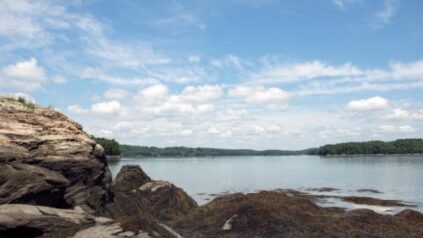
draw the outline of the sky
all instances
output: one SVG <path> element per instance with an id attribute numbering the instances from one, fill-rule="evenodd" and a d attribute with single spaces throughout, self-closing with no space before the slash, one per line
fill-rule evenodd
<path id="1" fill-rule="evenodd" d="M 39 104 L 55 108 L 81 124 L 87 132 L 94 135 L 117 139 L 121 143 L 151 146 L 179 146 L 266 149 L 302 149 L 329 143 L 423 137 L 423 1 L 419 0 L 190 0 L 181 1 L 167 0 L 68 0 L 0 0 L 0 94 L 12 96 L 23 96 Z"/>

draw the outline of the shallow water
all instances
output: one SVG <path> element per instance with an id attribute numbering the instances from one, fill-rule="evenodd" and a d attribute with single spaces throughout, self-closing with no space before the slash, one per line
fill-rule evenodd
<path id="1" fill-rule="evenodd" d="M 259 190 L 292 189 L 307 191 L 311 188 L 329 187 L 340 189 L 335 191 L 322 193 L 322 194 L 368 196 L 377 198 L 401 200 L 418 204 L 421 211 L 423 202 L 423 155 L 363 156 L 335 156 L 329 157 L 305 156 L 281 156 L 267 157 L 257 156 L 186 158 L 132 158 L 109 162 L 114 177 L 123 165 L 132 164 L 140 165 L 149 176 L 156 180 L 167 180 L 182 188 L 200 204 L 205 203 L 218 194 L 240 192 L 254 192 Z M 383 193 L 357 192 L 358 189 L 374 189 Z"/>

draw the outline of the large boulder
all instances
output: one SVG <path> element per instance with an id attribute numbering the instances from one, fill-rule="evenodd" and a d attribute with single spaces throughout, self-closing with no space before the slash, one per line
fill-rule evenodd
<path id="1" fill-rule="evenodd" d="M 32 105 L 5 97 L 0 97 L 0 204 L 11 203 L 28 203 L 60 208 L 67 208 L 81 205 L 89 210 L 99 211 L 109 200 L 110 194 L 111 174 L 108 168 L 102 147 L 98 145 L 84 132 L 79 124 L 72 121 L 62 114 L 52 109 Z"/>
<path id="2" fill-rule="evenodd" d="M 189 213 L 199 205 L 183 190 L 168 182 L 164 181 L 155 181 L 150 179 L 139 166 L 132 166 L 128 165 L 123 167 L 116 177 L 112 185 L 113 197 L 113 202 L 108 205 L 108 211 L 112 217 L 138 217 L 139 220 L 143 219 L 147 221 L 154 219 L 161 221 L 167 222 L 175 220 Z"/>

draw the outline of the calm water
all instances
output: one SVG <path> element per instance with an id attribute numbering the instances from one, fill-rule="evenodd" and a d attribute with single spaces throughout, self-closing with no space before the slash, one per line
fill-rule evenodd
<path id="1" fill-rule="evenodd" d="M 253 192 L 259 190 L 269 190 L 281 188 L 286 189 L 295 189 L 305 191 L 311 188 L 330 187 L 340 189 L 331 194 L 369 196 L 388 199 L 395 199 L 423 204 L 423 156 L 408 155 L 404 156 L 389 156 L 322 157 L 316 156 L 288 156 L 266 157 L 220 157 L 198 158 L 161 158 L 125 159 L 115 162 L 110 162 L 110 168 L 115 176 L 121 167 L 127 164 L 139 164 L 149 176 L 157 180 L 167 180 L 182 188 L 190 195 L 201 204 L 205 203 L 217 194 L 239 192 Z M 380 194 L 366 193 L 357 193 L 357 189 L 373 189 L 384 192 Z"/>

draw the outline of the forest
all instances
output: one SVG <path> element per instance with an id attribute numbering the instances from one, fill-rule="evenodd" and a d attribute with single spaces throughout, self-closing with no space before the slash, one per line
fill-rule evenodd
<path id="1" fill-rule="evenodd" d="M 353 142 L 333 144 L 326 145 L 322 146 L 318 149 L 317 154 L 322 155 L 339 155 L 344 154 L 348 155 L 357 154 L 419 154 L 423 153 L 423 139 L 400 139 L 393 141 L 389 142 L 379 141 L 357 142 Z"/>

